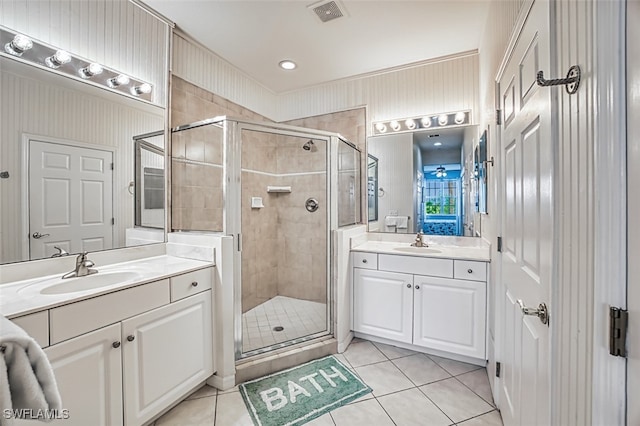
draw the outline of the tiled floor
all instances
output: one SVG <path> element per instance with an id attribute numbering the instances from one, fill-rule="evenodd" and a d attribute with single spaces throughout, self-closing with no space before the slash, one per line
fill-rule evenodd
<path id="1" fill-rule="evenodd" d="M 502 426 L 502 420 L 493 403 L 486 371 L 480 367 L 395 347 L 356 339 L 343 354 L 335 355 L 338 359 L 354 371 L 373 389 L 373 393 L 324 415 L 306 424 L 312 426 L 352 426 L 356 425 L 377 426 L 389 425 L 406 426 L 445 426 L 450 425 L 473 426 Z M 155 426 L 202 426 L 206 425 L 225 426 L 238 425 L 251 426 L 252 422 L 237 388 L 222 392 L 206 386 L 199 390 L 155 422 Z"/>
<path id="2" fill-rule="evenodd" d="M 243 314 L 243 351 L 245 352 L 320 332 L 327 329 L 326 316 L 326 304 L 281 296 L 277 296 L 260 305 L 259 305 Z M 283 327 L 283 331 L 275 331 L 274 327 Z"/>

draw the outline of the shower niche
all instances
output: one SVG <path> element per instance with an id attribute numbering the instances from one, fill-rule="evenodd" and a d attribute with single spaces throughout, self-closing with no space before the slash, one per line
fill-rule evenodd
<path id="1" fill-rule="evenodd" d="M 222 117 L 218 117 L 174 128 L 172 133 L 172 228 L 176 231 L 206 231 L 221 232 L 234 237 L 235 354 L 237 360 L 332 334 L 331 283 L 331 231 L 339 227 L 360 223 L 360 152 L 354 145 L 333 133 L 284 125 L 252 122 Z"/>

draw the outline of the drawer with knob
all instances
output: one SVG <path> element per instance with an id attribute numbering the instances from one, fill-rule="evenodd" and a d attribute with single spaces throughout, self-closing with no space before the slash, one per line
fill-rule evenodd
<path id="1" fill-rule="evenodd" d="M 487 271 L 487 267 L 485 262 L 456 260 L 454 262 L 454 278 L 459 279 L 477 281 L 486 281 Z"/>
<path id="2" fill-rule="evenodd" d="M 353 252 L 353 266 L 358 268 L 369 269 L 378 269 L 378 256 L 376 253 L 360 252 Z"/>
<path id="3" fill-rule="evenodd" d="M 212 288 L 212 283 L 213 277 L 212 268 L 207 268 L 205 269 L 199 270 L 176 276 L 170 279 L 171 297 L 171 302 L 199 293 Z"/>

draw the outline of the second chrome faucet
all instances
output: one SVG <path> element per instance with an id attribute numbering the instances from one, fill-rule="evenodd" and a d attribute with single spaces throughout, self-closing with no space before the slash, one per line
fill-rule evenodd
<path id="1" fill-rule="evenodd" d="M 95 265 L 93 261 L 87 259 L 87 252 L 83 252 L 77 256 L 76 261 L 75 269 L 63 275 L 62 278 L 63 279 L 75 277 L 82 277 L 87 275 L 94 274 L 99 271 L 95 269 L 90 269 Z"/>

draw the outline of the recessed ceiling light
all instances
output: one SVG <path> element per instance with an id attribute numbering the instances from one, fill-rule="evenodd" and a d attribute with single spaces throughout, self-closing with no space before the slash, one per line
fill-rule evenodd
<path id="1" fill-rule="evenodd" d="M 282 69 L 288 70 L 292 70 L 296 68 L 297 66 L 298 65 L 294 62 L 290 60 L 284 60 L 280 62 L 279 65 Z"/>
<path id="2" fill-rule="evenodd" d="M 436 142 L 435 141 L 434 146 L 440 146 L 443 144 L 440 142 Z"/>

